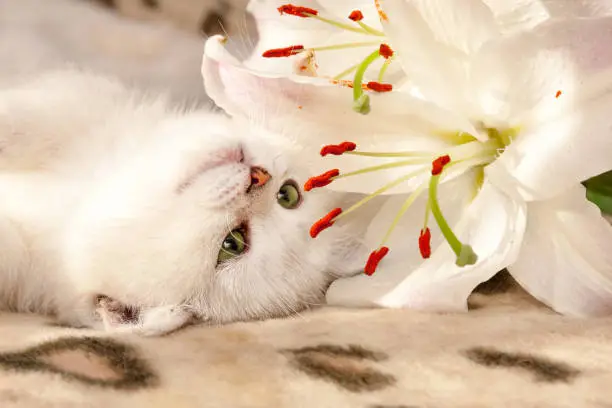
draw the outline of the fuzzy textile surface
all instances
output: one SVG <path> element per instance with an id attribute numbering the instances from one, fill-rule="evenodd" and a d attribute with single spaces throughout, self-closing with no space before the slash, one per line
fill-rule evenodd
<path id="1" fill-rule="evenodd" d="M 572 407 L 612 408 L 612 319 L 579 320 L 560 317 L 527 299 L 521 292 L 503 285 L 502 290 L 483 289 L 471 299 L 472 312 L 467 314 L 431 315 L 402 310 L 358 310 L 318 309 L 289 319 L 234 324 L 223 327 L 193 326 L 161 338 L 146 338 L 56 327 L 49 318 L 0 313 L 0 408 L 76 407 L 270 408 L 385 408 Z M 249 24 L 240 8 L 244 0 L 125 0 L 88 2 L 84 0 L 0 0 L 0 86 L 20 75 L 68 64 L 118 76 L 127 82 L 151 91 L 166 90 L 183 103 L 207 103 L 199 72 L 204 33 L 211 34 L 223 29 L 243 35 Z"/>
<path id="2" fill-rule="evenodd" d="M 43 318 L 0 313 L 0 404 L 3 408 L 58 407 L 199 407 L 391 408 L 564 407 L 612 407 L 612 320 L 574 320 L 558 316 L 521 300 L 517 294 L 492 296 L 498 300 L 464 315 L 429 315 L 403 310 L 351 310 L 321 309 L 288 319 L 235 324 L 222 327 L 191 327 L 162 338 L 142 338 L 130 336 L 110 336 L 90 331 L 55 327 Z"/>

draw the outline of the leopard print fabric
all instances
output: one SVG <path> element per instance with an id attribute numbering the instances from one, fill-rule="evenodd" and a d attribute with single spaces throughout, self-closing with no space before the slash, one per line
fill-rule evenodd
<path id="1" fill-rule="evenodd" d="M 579 320 L 561 317 L 513 291 L 500 295 L 481 295 L 489 298 L 488 305 L 466 314 L 427 314 L 404 310 L 355 310 L 321 309 L 286 319 L 234 324 L 221 327 L 194 326 L 162 338 L 110 335 L 54 326 L 43 318 L 0 313 L 0 403 L 3 408 L 58 407 L 129 407 L 294 408 L 458 408 L 496 407 L 539 408 L 612 407 L 609 385 L 612 380 L 612 319 Z"/>

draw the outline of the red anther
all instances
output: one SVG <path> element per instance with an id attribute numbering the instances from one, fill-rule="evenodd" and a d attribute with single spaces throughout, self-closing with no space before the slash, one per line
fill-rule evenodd
<path id="1" fill-rule="evenodd" d="M 556 93 L 555 98 L 559 98 L 562 94 L 562 91 L 560 90 L 559 89 Z"/>
<path id="2" fill-rule="evenodd" d="M 392 84 L 388 84 L 376 82 L 375 81 L 371 81 L 367 83 L 367 89 L 377 92 L 388 92 L 392 91 L 393 87 Z"/>
<path id="3" fill-rule="evenodd" d="M 383 43 L 383 44 L 380 45 L 379 50 L 379 54 L 382 56 L 386 59 L 387 59 L 393 56 L 394 52 L 392 48 L 388 45 Z"/>
<path id="4" fill-rule="evenodd" d="M 281 15 L 287 14 L 304 18 L 310 17 L 313 15 L 317 15 L 318 11 L 314 9 L 306 7 L 301 6 L 297 6 L 289 4 L 279 6 L 277 9 Z"/>
<path id="5" fill-rule="evenodd" d="M 339 169 L 332 169 L 320 175 L 309 178 L 304 185 L 304 190 L 309 191 L 315 188 L 323 187 L 328 185 L 333 181 L 333 177 L 337 177 L 339 174 Z"/>
<path id="6" fill-rule="evenodd" d="M 355 10 L 351 12 L 349 16 L 349 19 L 356 22 L 357 21 L 361 21 L 364 17 L 361 11 L 359 10 Z"/>
<path id="7" fill-rule="evenodd" d="M 434 176 L 438 175 L 442 172 L 445 165 L 449 163 L 451 159 L 449 155 L 445 155 L 439 157 L 432 162 L 432 167 L 431 174 Z"/>
<path id="8" fill-rule="evenodd" d="M 336 155 L 341 155 L 348 151 L 352 151 L 356 149 L 356 144 L 352 142 L 343 142 L 337 145 L 327 145 L 322 147 L 320 151 L 320 156 L 325 156 L 329 154 Z"/>
<path id="9" fill-rule="evenodd" d="M 293 45 L 285 48 L 270 49 L 263 52 L 262 56 L 266 58 L 271 58 L 288 57 L 292 55 L 298 54 L 304 50 L 304 45 Z"/>
<path id="10" fill-rule="evenodd" d="M 426 259 L 431 256 L 431 233 L 428 227 L 420 231 L 420 235 L 418 240 L 420 255 L 421 253 L 422 258 Z"/>
<path id="11" fill-rule="evenodd" d="M 370 255 L 367 261 L 366 265 L 364 269 L 365 274 L 369 276 L 373 275 L 376 270 L 379 263 L 387 254 L 389 251 L 388 247 L 383 246 L 377 250 L 373 251 Z"/>
<path id="12" fill-rule="evenodd" d="M 311 238 L 316 238 L 320 232 L 330 227 L 334 224 L 334 219 L 343 212 L 341 208 L 335 208 L 322 218 L 313 224 L 310 229 L 310 234 Z"/>

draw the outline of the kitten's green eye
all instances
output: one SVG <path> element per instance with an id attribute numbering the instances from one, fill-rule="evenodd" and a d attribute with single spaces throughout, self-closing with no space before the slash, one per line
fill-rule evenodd
<path id="1" fill-rule="evenodd" d="M 286 209 L 294 209 L 298 207 L 301 202 L 301 194 L 297 185 L 294 181 L 290 180 L 284 183 L 279 190 L 277 194 L 277 201 L 279 205 Z"/>
<path id="2" fill-rule="evenodd" d="M 221 263 L 238 256 L 245 252 L 247 248 L 247 239 L 245 230 L 242 228 L 238 228 L 231 231 L 224 239 L 221 246 L 218 256 L 217 264 Z"/>

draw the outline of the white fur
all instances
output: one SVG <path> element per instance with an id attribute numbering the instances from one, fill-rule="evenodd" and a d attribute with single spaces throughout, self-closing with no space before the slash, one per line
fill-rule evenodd
<path id="1" fill-rule="evenodd" d="M 149 319 L 156 333 L 177 325 L 168 321 L 166 310 L 179 310 L 183 320 L 186 308 L 199 318 L 215 323 L 285 315 L 319 302 L 332 277 L 355 272 L 365 260 L 355 255 L 359 245 L 348 227 L 334 226 L 314 240 L 307 235 L 311 223 L 339 204 L 343 196 L 317 191 L 306 193 L 300 207 L 289 211 L 276 203 L 276 193 L 285 180 L 294 179 L 301 186 L 308 176 L 293 165 L 300 157 L 284 154 L 274 137 L 251 125 L 232 121 L 220 114 L 207 111 L 184 112 L 170 109 L 164 100 L 140 97 L 111 80 L 73 71 L 50 73 L 0 92 L 0 308 L 57 314 L 61 321 L 76 325 L 103 327 L 95 313 L 94 296 L 103 295 L 144 310 L 141 321 Z M 243 221 L 249 223 L 250 247 L 244 255 L 216 268 L 217 256 L 224 236 Z M 261 191 L 247 193 L 250 165 L 258 165 L 270 171 L 272 178 Z"/>

